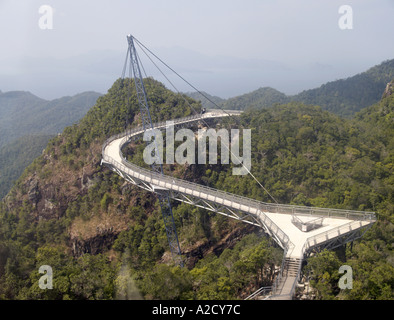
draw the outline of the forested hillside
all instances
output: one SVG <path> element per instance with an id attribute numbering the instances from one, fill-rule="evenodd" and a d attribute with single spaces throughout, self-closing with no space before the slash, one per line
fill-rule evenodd
<path id="1" fill-rule="evenodd" d="M 18 91 L 0 93 L 0 199 L 4 197 L 16 179 L 20 176 L 23 171 L 42 151 L 51 137 L 63 131 L 65 127 L 78 122 L 95 103 L 97 99 L 101 94 L 94 92 L 86 92 L 69 97 L 65 97 L 49 101 L 39 98 L 28 92 Z"/>
<path id="2" fill-rule="evenodd" d="M 386 84 L 394 78 L 394 59 L 384 62 L 364 72 L 348 78 L 329 82 L 318 88 L 304 91 L 295 96 L 291 97 L 292 100 L 299 101 L 308 104 L 314 104 L 322 106 L 322 108 L 338 115 L 348 117 L 353 115 L 364 108 L 378 102 L 382 96 Z"/>
<path id="3" fill-rule="evenodd" d="M 245 110 L 251 108 L 266 108 L 271 107 L 276 104 L 282 104 L 286 103 L 290 101 L 288 97 L 284 94 L 272 88 L 267 87 L 263 88 L 260 88 L 250 93 L 245 94 L 240 96 L 228 99 L 223 102 L 221 106 L 225 109 Z"/>
<path id="4" fill-rule="evenodd" d="M 45 148 L 48 142 L 54 135 L 29 135 L 27 136 L 21 137 L 14 141 L 0 148 L 0 199 L 8 193 L 14 183 L 19 177 L 27 166 L 36 158 L 40 155 Z"/>
<path id="5" fill-rule="evenodd" d="M 6 92 L 4 93 L 0 92 L 0 148 L 6 144 L 10 141 L 24 135 L 24 133 L 15 133 L 17 127 L 18 121 L 21 122 L 22 117 L 25 120 L 29 121 L 28 115 L 31 115 L 30 110 L 33 110 L 37 107 L 47 102 L 46 100 L 39 98 L 28 92 L 18 91 L 14 91 L 10 92 Z M 12 133 L 14 133 L 14 137 Z"/>
<path id="6" fill-rule="evenodd" d="M 20 137 L 31 134 L 56 134 L 61 132 L 65 127 L 73 124 L 80 120 L 95 103 L 97 99 L 101 94 L 94 92 L 86 92 L 72 96 L 48 101 L 35 96 L 29 92 L 19 91 L 8 92 L 0 93 L 0 147 Z"/>
<path id="7" fill-rule="evenodd" d="M 298 94 L 294 95 L 286 95 L 272 88 L 267 87 L 258 89 L 248 93 L 221 101 L 217 100 L 212 100 L 225 109 L 246 110 L 250 108 L 266 108 L 271 107 L 277 104 L 282 104 L 296 101 L 306 104 L 321 106 L 323 110 L 326 110 L 343 117 L 352 117 L 359 111 L 379 101 L 386 84 L 394 78 L 394 59 L 384 62 L 367 70 L 367 71 L 348 78 L 332 81 L 322 85 L 318 88 L 305 90 Z M 201 101 L 205 107 L 212 108 L 216 108 L 213 104 L 208 102 L 197 94 L 193 98 Z"/>
<path id="8" fill-rule="evenodd" d="M 244 298 L 254 290 L 272 283 L 275 269 L 281 262 L 282 252 L 256 228 L 198 208 L 174 202 L 174 217 L 186 265 L 183 269 L 172 265 L 162 218 L 154 195 L 125 183 L 123 179 L 100 164 L 102 144 L 106 138 L 125 129 L 128 124 L 136 125 L 140 122 L 137 100 L 134 91 L 129 97 L 127 89 L 132 83 L 119 79 L 78 124 L 65 129 L 61 135 L 52 139 L 41 156 L 29 166 L 0 206 L 0 299 L 225 299 Z M 377 211 L 378 221 L 370 231 L 343 254 L 325 252 L 311 258 L 307 266 L 318 299 L 393 299 L 394 273 L 392 248 L 393 238 L 393 223 L 394 95 L 388 95 L 378 103 L 364 110 L 351 120 L 343 119 L 316 106 L 292 103 L 267 109 L 246 111 L 236 123 L 231 119 L 218 122 L 218 126 L 252 128 L 252 171 L 279 202 L 307 205 Z M 213 165 L 166 166 L 174 176 L 259 200 L 271 201 L 265 192 L 248 176 L 231 176 L 231 165 Z M 154 121 L 190 115 L 192 111 L 183 97 L 168 90 L 161 84 L 151 79 L 145 79 Z M 338 290 L 338 264 L 344 261 L 354 268 L 354 290 L 345 291 Z M 45 264 L 53 267 L 54 287 L 51 291 L 38 288 L 38 268 Z M 128 147 L 129 157 L 142 153 L 143 144 L 136 142 Z M 190 98 L 186 98 L 197 112 L 201 106 Z"/>

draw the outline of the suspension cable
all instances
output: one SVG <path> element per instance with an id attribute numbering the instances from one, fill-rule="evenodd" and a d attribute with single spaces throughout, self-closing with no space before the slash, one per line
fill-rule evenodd
<path id="1" fill-rule="evenodd" d="M 133 37 L 139 46 L 144 48 L 152 55 L 158 60 L 166 67 L 181 79 L 197 92 L 200 94 L 210 102 L 216 107 L 220 109 L 229 116 L 234 119 L 236 118 L 234 117 L 220 106 L 213 101 L 206 95 L 198 89 L 192 84 L 183 77 L 172 68 L 155 54 L 148 48 L 137 39 Z M 166 79 L 168 79 L 167 76 Z"/>
<path id="2" fill-rule="evenodd" d="M 185 79 L 172 68 L 162 60 L 155 54 L 144 45 L 137 39 L 133 37 L 139 47 L 152 63 L 164 77 L 171 85 L 174 89 L 185 101 L 189 107 L 193 110 L 195 114 L 199 114 L 191 104 L 190 104 L 184 96 L 175 86 L 153 60 L 147 53 L 147 51 L 163 64 L 166 67 L 191 87 L 203 96 L 209 101 L 233 119 L 237 119 L 214 102 L 208 97 L 194 86 L 190 82 Z M 240 160 L 231 150 L 231 148 L 224 143 L 224 145 L 228 150 L 234 158 L 236 158 L 251 176 L 264 191 L 271 197 L 274 202 L 278 204 L 277 200 L 274 198 L 262 184 Z M 201 119 L 204 124 L 209 128 L 211 128 L 204 119 Z M 237 120 L 235 121 L 239 124 Z"/>

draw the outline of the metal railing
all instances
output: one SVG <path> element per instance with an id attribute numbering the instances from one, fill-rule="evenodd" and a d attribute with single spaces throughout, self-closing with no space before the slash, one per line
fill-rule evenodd
<path id="1" fill-rule="evenodd" d="M 318 245 L 330 240 L 334 238 L 345 234 L 349 232 L 355 231 L 367 226 L 369 225 L 363 225 L 363 221 L 351 221 L 339 227 L 317 234 L 306 239 L 304 246 L 302 248 L 302 254 L 306 253 L 309 250 Z M 375 221 L 374 219 L 369 222 Z"/>
<path id="2" fill-rule="evenodd" d="M 300 261 L 297 272 L 295 279 L 295 280 L 290 291 L 290 297 L 293 297 L 295 293 L 296 284 L 297 284 L 299 278 L 301 273 L 302 263 L 303 259 L 300 259 Z"/>
<path id="3" fill-rule="evenodd" d="M 304 232 L 307 232 L 317 228 L 321 227 L 324 219 L 324 217 L 319 217 L 315 219 L 308 221 L 303 221 L 298 217 L 296 215 L 292 215 L 292 223 L 299 229 Z"/>
<path id="4" fill-rule="evenodd" d="M 190 186 L 196 187 L 202 190 L 209 190 L 231 197 L 236 197 L 237 201 L 242 201 L 243 204 L 248 204 L 253 203 L 255 208 L 259 208 L 262 211 L 285 214 L 293 214 L 340 218 L 355 220 L 370 220 L 375 218 L 375 213 L 373 212 L 338 209 L 311 207 L 291 205 L 271 203 L 267 203 L 245 197 L 232 194 L 224 191 L 220 191 L 216 189 L 192 183 L 186 183 Z M 105 148 L 113 141 L 123 137 L 119 147 L 122 147 L 129 140 L 138 133 L 143 133 L 144 131 L 142 127 L 137 127 L 111 137 L 104 142 L 102 149 L 102 155 L 104 160 L 107 161 L 110 157 L 105 154 Z M 174 125 L 193 121 L 197 121 L 206 118 L 222 117 L 227 115 L 223 113 L 215 112 L 213 113 L 208 113 L 176 119 L 173 120 Z M 125 161 L 123 164 L 127 164 L 127 166 L 136 170 L 146 170 L 127 162 L 121 154 L 121 158 Z M 167 120 L 154 124 L 154 128 L 161 128 L 167 126 Z M 184 180 L 168 177 L 170 180 L 173 179 L 179 183 L 185 183 Z"/>
<path id="5" fill-rule="evenodd" d="M 231 193 L 204 186 L 168 176 L 162 175 L 140 167 L 127 161 L 124 157 L 121 151 L 122 146 L 128 142 L 134 136 L 144 132 L 143 128 L 137 127 L 117 135 L 110 137 L 104 144 L 102 150 L 103 160 L 115 166 L 120 170 L 135 178 L 160 187 L 168 188 L 175 191 L 182 192 L 205 199 L 210 198 L 213 202 L 249 213 L 251 214 L 258 223 L 262 222 L 277 239 L 281 244 L 283 248 L 292 245 L 288 236 L 269 218 L 262 211 L 269 211 L 271 204 L 265 203 L 242 196 L 235 195 Z M 121 164 L 105 153 L 106 147 L 112 142 L 123 137 L 119 144 L 119 155 L 121 159 Z M 210 113 L 206 114 L 172 120 L 175 125 L 192 121 L 197 121 L 202 118 L 221 117 L 226 115 L 222 113 Z M 165 121 L 154 124 L 154 128 L 166 127 L 167 122 Z"/>
<path id="6" fill-rule="evenodd" d="M 260 295 L 264 295 L 270 293 L 268 292 L 272 292 L 273 288 L 272 286 L 265 286 L 267 287 L 262 287 L 254 292 L 252 294 L 245 298 L 245 300 L 250 300 Z"/>
<path id="7" fill-rule="evenodd" d="M 375 219 L 375 213 L 373 212 L 338 209 L 311 207 L 291 205 L 271 203 L 267 203 L 241 196 L 236 195 L 205 186 L 201 186 L 197 184 L 187 182 L 188 186 L 192 186 L 201 190 L 210 190 L 229 197 L 234 197 L 243 204 L 249 204 L 253 203 L 255 208 L 258 208 L 262 211 L 285 214 L 295 214 L 315 216 L 341 218 L 353 220 L 370 220 Z M 102 147 L 102 156 L 105 161 L 109 161 L 109 157 L 105 152 L 106 147 L 113 141 L 123 137 L 119 147 L 122 147 L 129 140 L 138 133 L 143 133 L 144 131 L 142 127 L 137 127 L 116 135 L 112 136 L 106 140 Z M 206 118 L 210 118 L 227 116 L 227 114 L 217 112 L 213 112 L 173 120 L 174 125 L 193 121 L 197 121 Z M 126 161 L 121 153 L 121 157 L 125 161 L 122 163 L 135 170 L 146 170 L 130 163 Z M 167 126 L 167 121 L 164 121 L 154 124 L 154 128 L 161 128 Z M 186 183 L 184 180 L 168 177 L 168 179 L 177 181 L 177 183 Z"/>

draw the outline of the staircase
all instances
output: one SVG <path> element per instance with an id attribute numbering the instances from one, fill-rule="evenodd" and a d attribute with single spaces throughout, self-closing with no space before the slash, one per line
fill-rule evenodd
<path id="1" fill-rule="evenodd" d="M 298 258 L 289 258 L 289 257 L 285 259 L 284 270 L 285 273 L 286 271 L 286 275 L 290 277 L 297 277 L 299 267 L 302 261 Z"/>
<path id="2" fill-rule="evenodd" d="M 276 288 L 272 293 L 272 296 L 268 298 L 271 300 L 291 300 L 294 294 L 294 289 L 298 276 L 298 272 L 301 265 L 302 261 L 301 259 L 297 258 L 286 257 L 284 262 L 282 276 Z"/>
<path id="3" fill-rule="evenodd" d="M 298 279 L 298 272 L 302 263 L 302 259 L 296 258 L 286 257 L 283 264 L 282 276 L 278 275 L 278 282 L 273 285 L 273 287 L 262 287 L 246 298 L 246 300 L 254 299 L 273 300 L 290 300 L 293 298 L 294 294 L 295 283 Z"/>

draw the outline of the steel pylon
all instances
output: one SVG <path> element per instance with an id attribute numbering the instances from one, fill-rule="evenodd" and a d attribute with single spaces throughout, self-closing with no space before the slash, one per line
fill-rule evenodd
<path id="1" fill-rule="evenodd" d="M 130 59 L 130 66 L 132 70 L 141 115 L 142 124 L 145 131 L 154 129 L 150 113 L 148 101 L 137 54 L 132 35 L 127 35 L 128 45 L 128 56 Z M 165 189 L 158 189 L 156 192 L 160 205 L 165 227 L 171 253 L 174 263 L 183 267 L 183 262 L 176 229 L 171 206 L 169 194 L 169 191 Z M 163 170 L 162 161 L 159 161 L 158 165 L 155 161 L 151 166 L 153 171 L 163 174 Z M 155 155 L 159 156 L 158 151 Z M 126 59 L 126 63 L 127 65 L 127 57 Z M 126 64 L 125 66 L 124 71 L 126 68 Z"/>

